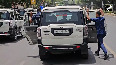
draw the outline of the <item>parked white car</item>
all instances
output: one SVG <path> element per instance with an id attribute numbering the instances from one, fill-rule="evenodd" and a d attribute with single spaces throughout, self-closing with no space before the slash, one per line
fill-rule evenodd
<path id="1" fill-rule="evenodd" d="M 23 36 L 22 32 L 23 32 L 24 28 L 23 29 L 22 31 L 23 24 L 23 22 L 21 21 L 19 21 L 19 16 L 17 12 L 16 11 L 14 16 L 14 10 L 8 9 L 0 9 L 0 36 L 7 36 L 14 40 L 17 40 L 18 35 L 19 36 Z"/>

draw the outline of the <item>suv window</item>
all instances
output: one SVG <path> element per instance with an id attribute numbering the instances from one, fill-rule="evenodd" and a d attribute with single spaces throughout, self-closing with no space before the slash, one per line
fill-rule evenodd
<path id="1" fill-rule="evenodd" d="M 7 13 L 3 12 L 0 12 L 0 19 L 9 20 L 9 16 L 11 16 L 6 12 Z"/>
<path id="2" fill-rule="evenodd" d="M 56 24 L 62 24 L 69 23 L 73 23 L 79 25 L 83 25 L 84 19 L 84 17 L 82 16 L 84 16 L 82 11 L 75 12 L 63 11 L 57 11 L 55 12 L 46 12 L 42 13 L 42 25 Z"/>

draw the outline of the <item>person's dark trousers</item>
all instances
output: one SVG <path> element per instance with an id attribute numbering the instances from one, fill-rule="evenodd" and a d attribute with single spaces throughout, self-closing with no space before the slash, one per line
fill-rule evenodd
<path id="1" fill-rule="evenodd" d="M 104 54 L 107 54 L 107 51 L 103 43 L 103 38 L 106 36 L 103 34 L 99 34 L 97 35 L 98 41 L 98 53 L 100 50 L 100 48 L 103 50 Z"/>

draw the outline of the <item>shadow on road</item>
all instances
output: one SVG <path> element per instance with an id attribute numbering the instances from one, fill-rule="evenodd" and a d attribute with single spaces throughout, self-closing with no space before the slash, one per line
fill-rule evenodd
<path id="1" fill-rule="evenodd" d="M 108 54 L 109 56 L 110 57 L 106 60 L 110 61 L 111 58 L 114 58 L 114 55 L 112 54 Z M 104 54 L 100 54 L 100 57 L 99 58 L 104 60 Z"/>
<path id="2" fill-rule="evenodd" d="M 28 56 L 26 57 L 38 58 L 39 58 L 39 55 L 35 56 Z"/>
<path id="3" fill-rule="evenodd" d="M 72 65 L 85 64 L 92 64 L 96 63 L 96 61 L 93 53 L 90 49 L 89 52 L 89 58 L 87 59 L 82 59 L 79 55 L 79 57 L 72 55 L 57 55 L 53 57 L 54 58 L 46 61 L 43 61 L 43 65 Z"/>
<path id="4" fill-rule="evenodd" d="M 18 40 L 17 41 L 13 41 L 13 40 L 7 37 L 0 37 L 0 44 L 4 44 L 11 43 L 16 43 L 24 38 L 21 37 L 18 37 Z"/>
<path id="5" fill-rule="evenodd" d="M 43 63 L 41 64 L 46 65 L 72 65 L 85 64 L 92 64 L 96 63 L 96 61 L 93 53 L 89 48 L 89 58 L 87 59 L 82 59 L 79 54 L 79 56 L 76 55 L 76 56 L 73 54 L 64 54 L 60 55 L 62 54 L 58 55 L 54 55 L 50 56 L 51 57 L 47 60 L 43 61 Z M 39 56 L 27 56 L 30 57 L 35 58 L 39 58 Z"/>

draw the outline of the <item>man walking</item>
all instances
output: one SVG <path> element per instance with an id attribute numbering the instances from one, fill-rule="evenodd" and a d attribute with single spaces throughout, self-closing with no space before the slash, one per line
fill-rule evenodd
<path id="1" fill-rule="evenodd" d="M 104 60 L 105 60 L 109 57 L 107 53 L 107 51 L 103 43 L 103 39 L 106 35 L 106 33 L 104 25 L 105 18 L 103 17 L 101 17 L 99 16 L 103 14 L 99 11 L 97 11 L 96 14 L 96 18 L 90 18 L 88 14 L 87 15 L 88 20 L 94 21 L 95 22 L 95 26 L 97 31 L 98 45 L 98 49 L 99 50 L 95 51 L 95 53 L 98 57 L 99 55 L 100 48 L 103 50 L 104 54 Z"/>

